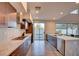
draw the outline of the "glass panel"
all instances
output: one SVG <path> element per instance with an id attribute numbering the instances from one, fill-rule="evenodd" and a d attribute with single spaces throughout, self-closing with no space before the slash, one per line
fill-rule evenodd
<path id="1" fill-rule="evenodd" d="M 42 39 L 43 41 L 44 37 L 44 23 L 35 23 L 34 26 L 34 39 L 38 39 L 38 40 Z"/>
<path id="2" fill-rule="evenodd" d="M 66 35 L 70 35 L 73 34 L 73 28 L 72 24 L 68 24 L 67 30 L 68 28 L 68 34 Z"/>
<path id="3" fill-rule="evenodd" d="M 65 24 L 56 24 L 56 28 L 59 29 L 66 29 L 67 25 Z"/>
<path id="4" fill-rule="evenodd" d="M 56 24 L 56 29 L 57 33 L 62 34 L 66 34 L 66 26 L 67 28 L 66 24 Z"/>
<path id="5" fill-rule="evenodd" d="M 74 35 L 78 35 L 78 25 L 75 25 L 74 23 L 73 28 L 73 33 Z"/>
<path id="6" fill-rule="evenodd" d="M 56 29 L 57 33 L 61 34 L 72 35 L 72 34 L 76 36 L 77 35 L 78 37 L 79 33 L 79 25 L 78 27 L 79 24 L 56 24 Z"/>

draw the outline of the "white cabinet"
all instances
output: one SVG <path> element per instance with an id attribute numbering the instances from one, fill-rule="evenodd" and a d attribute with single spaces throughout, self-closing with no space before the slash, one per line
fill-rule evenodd
<path id="1" fill-rule="evenodd" d="M 63 56 L 65 52 L 65 48 L 64 44 L 66 43 L 63 42 L 65 41 L 59 38 L 57 38 L 57 49 Z"/>
<path id="2" fill-rule="evenodd" d="M 69 56 L 79 56 L 79 38 L 72 37 L 66 36 L 60 36 L 58 37 L 57 38 L 57 49 L 62 55 Z"/>

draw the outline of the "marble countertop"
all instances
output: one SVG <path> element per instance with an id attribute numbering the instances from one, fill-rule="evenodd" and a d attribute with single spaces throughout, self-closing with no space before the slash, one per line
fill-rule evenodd
<path id="1" fill-rule="evenodd" d="M 59 36 L 61 35 L 51 34 L 47 34 L 54 37 L 60 38 L 64 40 L 79 40 L 79 38 L 75 37 L 67 36 L 63 35 Z"/>
<path id="2" fill-rule="evenodd" d="M 54 37 L 57 37 L 57 35 L 55 34 L 47 34 Z"/>
<path id="3" fill-rule="evenodd" d="M 8 56 L 9 55 L 22 44 L 25 40 L 31 36 L 31 34 L 27 34 L 27 37 L 22 40 L 11 40 L 5 41 L 1 43 L 0 44 L 0 56 Z"/>
<path id="4" fill-rule="evenodd" d="M 63 35 L 61 36 L 57 36 L 57 38 L 60 38 L 64 40 L 79 40 L 79 38 L 68 36 Z"/>

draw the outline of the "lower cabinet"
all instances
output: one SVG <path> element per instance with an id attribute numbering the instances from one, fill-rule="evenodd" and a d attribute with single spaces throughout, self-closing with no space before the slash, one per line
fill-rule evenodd
<path id="1" fill-rule="evenodd" d="M 57 50 L 63 55 L 65 55 L 65 41 L 63 39 L 57 38 Z"/>
<path id="2" fill-rule="evenodd" d="M 50 44 L 56 48 L 57 48 L 57 38 L 50 35 L 47 35 L 47 40 Z"/>
<path id="3" fill-rule="evenodd" d="M 14 51 L 9 55 L 11 56 L 26 56 L 27 53 L 29 49 L 31 42 L 31 37 L 29 37 L 29 38 L 25 40 L 25 42 Z"/>

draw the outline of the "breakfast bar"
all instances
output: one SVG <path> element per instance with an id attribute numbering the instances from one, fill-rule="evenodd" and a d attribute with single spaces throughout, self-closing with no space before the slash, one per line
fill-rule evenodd
<path id="1" fill-rule="evenodd" d="M 60 53 L 64 56 L 79 56 L 79 38 L 75 37 L 68 36 L 64 35 L 57 35 L 47 34 L 46 39 L 52 46 L 56 48 L 59 53 Z"/>
<path id="2" fill-rule="evenodd" d="M 63 36 L 57 36 L 57 49 L 62 55 L 69 56 L 79 56 L 79 38 L 67 36 L 61 35 Z"/>

